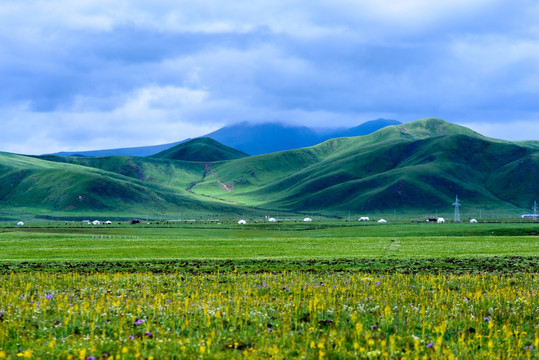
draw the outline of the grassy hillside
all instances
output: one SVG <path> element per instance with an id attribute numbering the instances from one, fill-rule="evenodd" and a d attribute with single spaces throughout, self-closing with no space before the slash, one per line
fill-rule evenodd
<path id="1" fill-rule="evenodd" d="M 206 164 L 202 163 L 162 159 L 146 157 L 113 156 L 103 157 L 62 157 L 61 156 L 41 156 L 38 158 L 54 162 L 67 163 L 80 165 L 91 168 L 96 168 L 128 177 L 142 182 L 147 186 L 157 186 L 170 188 L 185 189 L 192 183 L 200 180 L 205 172 Z"/>
<path id="2" fill-rule="evenodd" d="M 308 213 L 341 214 L 345 211 L 364 212 L 382 212 L 392 208 L 402 213 L 433 212 L 437 209 L 449 209 L 457 193 L 466 209 L 500 209 L 513 214 L 529 209 L 533 200 L 538 199 L 539 152 L 533 142 L 515 143 L 487 138 L 468 129 L 437 119 L 426 119 L 406 124 L 389 126 L 367 136 L 331 139 L 316 146 L 250 157 L 209 139 L 196 139 L 154 156 L 145 158 L 122 156 L 89 158 L 48 156 L 32 157 L 0 153 L 0 204 L 4 210 L 27 208 L 31 211 L 75 213 L 101 212 L 105 211 L 128 214 L 176 214 L 183 212 L 214 214 L 239 214 L 269 210 Z"/>
<path id="3" fill-rule="evenodd" d="M 206 197 L 198 196 L 186 191 L 190 183 L 200 178 L 204 170 L 203 165 L 199 165 L 157 160 L 146 160 L 142 158 L 116 157 L 95 158 L 91 159 L 81 158 L 47 157 L 47 160 L 19 155 L 0 153 L 0 201 L 2 212 L 17 213 L 16 209 L 25 209 L 24 213 L 49 214 L 116 214 L 120 216 L 137 216 L 184 212 L 215 213 L 232 213 L 245 211 L 240 208 Z"/>
<path id="4" fill-rule="evenodd" d="M 509 142 L 491 140 L 468 129 L 437 119 L 428 119 L 406 124 L 388 127 L 366 136 L 334 139 L 313 147 L 241 159 L 217 166 L 212 175 L 196 186 L 193 191 L 249 205 L 300 211 L 354 210 L 363 211 L 393 208 L 400 209 L 434 209 L 440 207 L 449 207 L 457 193 L 470 206 L 487 208 L 496 206 L 514 210 L 525 207 L 529 199 L 539 195 L 532 174 L 537 171 L 536 151 L 532 148 L 518 146 Z M 512 182 L 512 191 L 506 193 L 502 185 L 507 181 Z M 514 162 L 520 164 L 520 177 L 510 165 Z"/>
<path id="5" fill-rule="evenodd" d="M 209 138 L 197 138 L 170 148 L 152 156 L 154 158 L 177 160 L 201 162 L 211 162 L 236 159 L 248 156 L 248 155 L 241 151 L 229 147 Z"/>

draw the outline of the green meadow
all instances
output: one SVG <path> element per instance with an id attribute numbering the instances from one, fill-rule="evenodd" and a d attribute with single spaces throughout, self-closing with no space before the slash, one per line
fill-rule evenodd
<path id="1" fill-rule="evenodd" d="M 23 263 L 108 263 L 112 262 L 145 264 L 184 262 L 186 267 L 199 261 L 210 270 L 219 264 L 227 264 L 233 267 L 244 266 L 268 268 L 314 268 L 327 264 L 334 264 L 328 269 L 369 269 L 369 261 L 388 261 L 389 268 L 410 260 L 431 261 L 435 260 L 448 264 L 447 259 L 476 259 L 514 257 L 535 258 L 539 255 L 539 224 L 531 222 L 522 223 L 436 224 L 414 223 L 390 223 L 386 224 L 334 221 L 304 224 L 299 222 L 238 224 L 234 223 L 194 222 L 139 224 L 116 223 L 108 226 L 92 226 L 75 223 L 33 223 L 21 227 L 7 226 L 0 227 L 0 263 L 13 265 Z"/>
<path id="2" fill-rule="evenodd" d="M 390 222 L 386 224 L 339 221 L 290 222 L 238 224 L 234 222 L 168 222 L 132 224 L 117 221 L 109 226 L 93 226 L 76 222 L 27 223 L 23 226 L 0 224 L 0 359 L 159 359 L 192 358 L 215 359 L 348 359 L 511 358 L 536 359 L 539 340 L 534 323 L 537 318 L 537 289 L 539 269 L 539 224 L 531 222 L 512 223 L 440 224 Z"/>

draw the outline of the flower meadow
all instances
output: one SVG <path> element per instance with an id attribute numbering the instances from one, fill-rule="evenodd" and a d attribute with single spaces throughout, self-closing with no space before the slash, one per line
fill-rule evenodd
<path id="1" fill-rule="evenodd" d="M 212 273 L 206 274 L 133 272 L 59 273 L 37 272 L 0 274 L 0 359 L 164 359 L 185 358 L 234 359 L 238 358 L 281 359 L 303 358 L 308 359 L 504 359 L 539 359 L 539 316 L 538 273 L 490 274 L 393 274 L 375 275 L 357 272 L 337 272 L 315 273 L 300 271 L 286 271 L 277 273 Z"/>

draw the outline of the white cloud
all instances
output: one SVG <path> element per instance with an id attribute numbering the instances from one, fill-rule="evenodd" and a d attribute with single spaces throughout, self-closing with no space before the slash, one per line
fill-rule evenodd
<path id="1" fill-rule="evenodd" d="M 125 103 L 111 111 L 84 111 L 80 112 L 76 109 L 41 113 L 31 111 L 28 106 L 23 104 L 7 110 L 2 110 L 0 114 L 6 129 L 0 135 L 3 151 L 31 154 L 38 154 L 54 152 L 62 150 L 84 150 L 152 145 L 172 142 L 203 135 L 217 129 L 223 125 L 220 121 L 197 122 L 196 118 L 199 107 L 213 106 L 207 100 L 207 94 L 201 91 L 184 88 L 151 86 L 147 88 L 139 89 L 127 95 Z"/>
<path id="2" fill-rule="evenodd" d="M 183 0 L 129 1 L 81 0 L 31 0 L 0 3 L 0 104 L 0 119 L 6 131 L 0 134 L 1 150 L 36 153 L 69 149 L 90 149 L 145 145 L 175 141 L 209 132 L 221 125 L 242 121 L 275 121 L 320 127 L 329 124 L 336 126 L 354 126 L 363 121 L 381 117 L 392 118 L 404 122 L 432 116 L 471 124 L 487 132 L 501 131 L 502 124 L 521 121 L 514 131 L 526 135 L 532 131 L 539 89 L 539 42 L 538 38 L 539 8 L 533 0 L 519 0 L 509 3 L 500 0 L 454 1 L 408 0 L 328 0 L 307 3 L 301 0 L 277 2 L 271 0 L 222 2 L 217 0 L 191 1 Z M 529 116 L 518 116 L 528 110 Z"/>
<path id="3" fill-rule="evenodd" d="M 484 35 L 480 36 L 469 36 L 458 39 L 452 44 L 451 49 L 460 64 L 475 69 L 479 73 L 488 75 L 493 74 L 498 74 L 508 67 L 515 66 L 526 62 L 530 62 L 537 66 L 537 59 L 539 59 L 539 39 L 517 39 L 510 37 L 499 35 Z"/>

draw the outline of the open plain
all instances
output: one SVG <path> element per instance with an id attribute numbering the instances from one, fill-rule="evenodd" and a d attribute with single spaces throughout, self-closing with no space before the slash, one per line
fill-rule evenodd
<path id="1" fill-rule="evenodd" d="M 238 358 L 304 358 L 308 359 L 387 358 L 537 358 L 539 315 L 539 225 L 533 222 L 432 224 L 399 222 L 383 224 L 342 221 L 302 222 L 253 223 L 242 225 L 230 222 L 170 222 L 90 226 L 77 223 L 32 223 L 17 227 L 5 223 L 0 229 L 0 358 L 132 359 L 195 358 L 233 359 Z"/>

